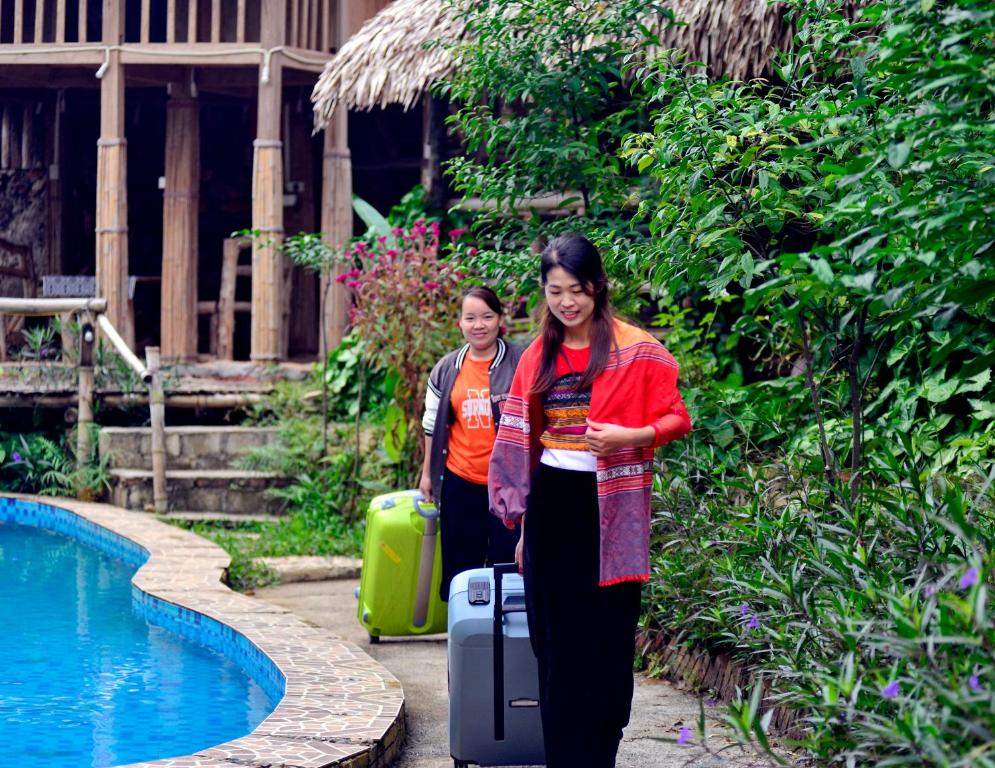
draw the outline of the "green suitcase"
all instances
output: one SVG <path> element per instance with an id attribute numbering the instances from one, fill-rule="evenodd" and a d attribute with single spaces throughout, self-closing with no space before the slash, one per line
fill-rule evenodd
<path id="1" fill-rule="evenodd" d="M 447 606 L 439 597 L 441 577 L 441 547 L 438 522 L 439 513 L 434 505 L 424 502 L 421 492 L 414 490 L 396 492 L 379 496 L 371 501 L 367 515 L 357 617 L 375 644 L 381 636 L 397 636 L 442 633 L 447 630 Z"/>

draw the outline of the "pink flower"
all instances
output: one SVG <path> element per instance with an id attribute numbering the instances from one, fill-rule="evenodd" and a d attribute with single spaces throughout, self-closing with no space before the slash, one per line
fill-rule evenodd
<path id="1" fill-rule="evenodd" d="M 343 283 L 350 277 L 349 273 L 343 273 L 336 276 L 335 281 L 337 283 Z"/>
<path id="2" fill-rule="evenodd" d="M 350 288 L 355 288 L 359 286 L 360 282 L 356 280 L 350 280 L 345 284 Z"/>
<path id="3" fill-rule="evenodd" d="M 391 231 L 394 236 L 397 237 L 401 236 L 405 234 L 404 229 L 400 227 L 394 227 Z"/>
<path id="4" fill-rule="evenodd" d="M 466 233 L 466 228 L 456 228 L 449 231 L 448 235 L 451 239 L 455 240 L 459 238 Z"/>
<path id="5" fill-rule="evenodd" d="M 432 281 L 428 281 L 424 283 L 424 287 L 429 290 L 434 290 L 439 288 L 439 283 Z"/>
<path id="6" fill-rule="evenodd" d="M 355 249 L 356 253 L 360 254 L 364 253 L 367 249 L 366 243 L 360 241 L 355 244 Z"/>
<path id="7" fill-rule="evenodd" d="M 473 257 L 471 256 L 475 256 L 478 252 L 478 249 L 474 247 L 471 247 L 467 249 L 467 255 Z"/>
<path id="8" fill-rule="evenodd" d="M 354 278 L 359 276 L 361 274 L 361 270 L 357 268 L 355 268 L 346 273 L 349 277 L 350 277 Z"/>
<path id="9" fill-rule="evenodd" d="M 433 221 L 430 226 L 431 231 L 434 237 L 438 238 L 440 231 L 440 223 L 437 221 Z"/>
<path id="10" fill-rule="evenodd" d="M 384 246 L 386 243 L 386 237 L 384 236 L 378 236 L 377 238 L 377 242 L 380 246 Z"/>
<path id="11" fill-rule="evenodd" d="M 392 258 L 396 258 L 398 255 L 398 251 L 395 249 L 390 249 L 386 251 L 386 256 Z"/>

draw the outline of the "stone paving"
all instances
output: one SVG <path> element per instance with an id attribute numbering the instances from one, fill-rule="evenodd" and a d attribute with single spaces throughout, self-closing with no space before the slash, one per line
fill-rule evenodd
<path id="1" fill-rule="evenodd" d="M 230 560 L 223 549 L 188 532 L 160 522 L 150 516 L 105 505 L 20 496 L 25 500 L 68 511 L 141 546 L 151 555 L 132 580 L 140 603 L 155 617 L 162 616 L 164 625 L 191 638 L 202 632 L 223 647 L 231 645 L 246 658 L 247 667 L 267 668 L 280 677 L 285 693 L 275 709 L 252 734 L 191 755 L 132 764 L 132 768 L 234 768 L 268 768 L 273 765 L 288 768 L 379 768 L 390 764 L 404 740 L 404 699 L 399 680 L 354 644 L 296 617 L 292 612 L 231 591 L 221 582 Z"/>

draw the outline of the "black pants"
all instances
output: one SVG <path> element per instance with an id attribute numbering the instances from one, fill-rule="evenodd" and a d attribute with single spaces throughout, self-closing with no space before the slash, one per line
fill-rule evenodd
<path id="1" fill-rule="evenodd" d="M 540 706 L 548 768 L 613 768 L 623 728 L 628 724 L 633 691 L 633 665 L 636 626 L 640 612 L 640 583 L 626 583 L 599 588 L 600 522 L 594 473 L 568 471 L 541 465 L 534 476 L 525 519 L 525 586 L 530 636 L 537 656 L 540 680 Z"/>
<path id="2" fill-rule="evenodd" d="M 487 486 L 468 481 L 446 469 L 442 486 L 440 504 L 440 523 L 442 558 L 442 577 L 439 594 L 444 602 L 448 600 L 450 583 L 454 576 L 463 571 L 504 562 L 513 562 L 520 531 L 507 529 L 501 521 L 490 513 Z"/>

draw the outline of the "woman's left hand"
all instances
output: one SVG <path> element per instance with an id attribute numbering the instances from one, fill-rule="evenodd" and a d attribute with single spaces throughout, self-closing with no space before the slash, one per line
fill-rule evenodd
<path id="1" fill-rule="evenodd" d="M 588 428 L 585 435 L 589 451 L 596 456 L 606 456 L 620 449 L 641 446 L 645 443 L 645 429 L 629 428 L 614 424 L 597 422 L 587 419 Z"/>

